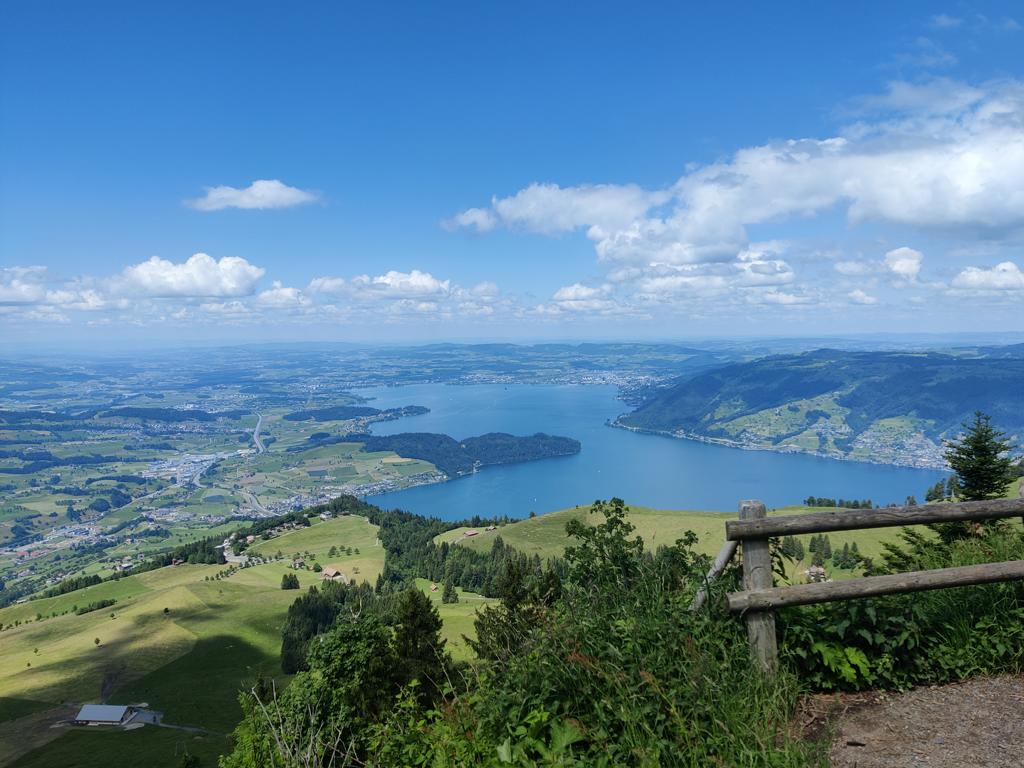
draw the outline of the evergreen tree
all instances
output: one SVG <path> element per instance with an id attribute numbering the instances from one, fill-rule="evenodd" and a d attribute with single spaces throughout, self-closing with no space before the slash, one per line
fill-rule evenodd
<path id="1" fill-rule="evenodd" d="M 821 541 L 821 553 L 824 559 L 830 559 L 832 556 L 832 550 L 829 539 L 826 534 Z"/>
<path id="2" fill-rule="evenodd" d="M 956 474 L 960 497 L 965 500 L 981 500 L 1002 497 L 1013 475 L 1013 462 L 1009 455 L 1012 447 L 1006 435 L 991 426 L 990 417 L 977 410 L 973 422 L 964 424 L 965 432 L 958 440 L 947 442 L 944 456 Z"/>
<path id="3" fill-rule="evenodd" d="M 394 638 L 394 648 L 403 668 L 403 679 L 408 680 L 418 679 L 421 683 L 420 694 L 429 700 L 436 694 L 444 679 L 444 669 L 447 659 L 444 640 L 440 636 L 442 622 L 436 609 L 429 598 L 420 589 L 413 587 L 401 594 L 396 612 L 397 625 Z"/>
<path id="4" fill-rule="evenodd" d="M 451 604 L 458 603 L 459 599 L 458 595 L 455 589 L 454 580 L 450 572 L 445 579 L 442 595 L 442 603 L 447 604 Z"/>
<path id="5" fill-rule="evenodd" d="M 956 474 L 949 482 L 956 481 L 956 499 L 965 501 L 990 499 L 1002 497 L 1013 476 L 1013 462 L 1009 455 L 1013 447 L 1005 434 L 992 427 L 989 416 L 976 410 L 973 422 L 964 424 L 965 431 L 958 440 L 947 442 L 944 456 Z M 933 525 L 943 541 L 949 542 L 967 536 L 971 529 L 970 524 L 963 522 Z"/>

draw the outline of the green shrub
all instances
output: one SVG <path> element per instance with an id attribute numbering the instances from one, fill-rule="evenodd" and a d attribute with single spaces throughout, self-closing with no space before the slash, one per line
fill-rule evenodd
<path id="1" fill-rule="evenodd" d="M 978 674 L 1015 673 L 1024 670 L 1024 585 L 1014 582 L 930 591 L 914 594 L 792 608 L 779 612 L 782 655 L 811 687 L 818 689 L 906 688 L 914 685 L 947 683 Z M 887 564 L 900 570 L 926 570 L 1024 558 L 1024 537 L 1011 526 L 1004 524 L 982 527 L 978 536 L 945 542 L 910 529 L 903 531 L 903 547 L 890 547 L 885 557 Z"/>

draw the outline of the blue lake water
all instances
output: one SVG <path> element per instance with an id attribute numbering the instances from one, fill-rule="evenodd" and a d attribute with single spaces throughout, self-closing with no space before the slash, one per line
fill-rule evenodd
<path id="1" fill-rule="evenodd" d="M 658 508 L 735 511 L 740 499 L 756 498 L 773 507 L 799 503 L 809 495 L 843 498 L 872 499 L 876 503 L 902 502 L 910 494 L 922 499 L 925 490 L 943 476 L 941 472 L 761 451 L 748 451 L 661 436 L 640 434 L 606 426 L 606 421 L 630 409 L 618 399 L 613 386 L 503 385 L 446 386 L 430 384 L 360 390 L 378 409 L 418 404 L 431 408 L 430 414 L 375 424 L 373 433 L 438 432 L 460 439 L 493 431 L 525 435 L 541 432 L 572 437 L 583 443 L 580 454 L 517 464 L 486 467 L 474 474 L 444 483 L 373 496 L 373 503 L 452 520 L 474 515 L 524 517 L 532 511 L 540 514 L 617 495 L 632 504 Z"/>

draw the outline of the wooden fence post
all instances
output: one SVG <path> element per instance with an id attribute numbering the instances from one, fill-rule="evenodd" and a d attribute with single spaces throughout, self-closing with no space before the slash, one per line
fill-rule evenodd
<path id="1" fill-rule="evenodd" d="M 777 646 L 774 613 L 769 610 L 764 611 L 748 611 L 745 616 L 752 653 L 759 667 L 768 675 L 774 675 L 777 668 Z M 768 541 L 764 539 L 757 540 L 751 539 L 743 542 L 742 552 L 744 589 L 748 591 L 774 587 Z M 739 514 L 740 520 L 757 520 L 766 517 L 766 508 L 762 502 L 754 500 L 745 500 L 740 503 Z"/>

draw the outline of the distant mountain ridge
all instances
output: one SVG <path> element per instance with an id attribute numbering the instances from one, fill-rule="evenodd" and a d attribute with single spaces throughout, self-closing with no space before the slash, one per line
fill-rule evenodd
<path id="1" fill-rule="evenodd" d="M 956 435 L 962 422 L 978 409 L 988 413 L 998 427 L 1019 439 L 1024 433 L 1024 344 L 1010 347 L 982 349 L 972 356 L 929 353 L 860 352 L 823 349 L 801 354 L 774 356 L 725 366 L 686 377 L 656 391 L 639 408 L 615 421 L 617 426 L 724 443 L 741 447 L 805 452 L 840 458 L 927 467 L 943 467 L 942 440 Z"/>

